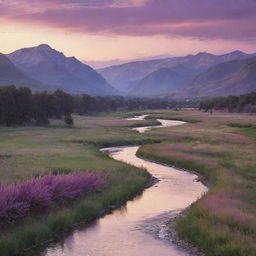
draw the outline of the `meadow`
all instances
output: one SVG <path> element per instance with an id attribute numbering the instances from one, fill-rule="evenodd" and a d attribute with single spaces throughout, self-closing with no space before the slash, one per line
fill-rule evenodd
<path id="1" fill-rule="evenodd" d="M 49 179 L 56 179 L 52 176 L 59 174 L 67 181 L 69 175 L 80 173 L 90 175 L 104 175 L 104 184 L 99 191 L 89 190 L 84 197 L 77 191 L 78 195 L 76 200 L 67 200 L 63 203 L 58 203 L 63 201 L 61 197 L 50 206 L 48 200 L 42 214 L 30 214 L 28 210 L 23 218 L 17 218 L 17 211 L 8 216 L 8 225 L 2 222 L 0 238 L 0 255 L 14 255 L 35 246 L 41 245 L 46 241 L 50 241 L 80 223 L 87 223 L 112 209 L 121 205 L 142 191 L 150 179 L 150 175 L 145 171 L 113 160 L 98 150 L 103 147 L 124 144 L 138 144 L 159 141 L 158 136 L 153 137 L 148 135 L 142 136 L 131 130 L 131 126 L 151 123 L 156 121 L 134 121 L 120 120 L 121 116 L 126 114 L 115 113 L 111 115 L 93 116 L 75 116 L 75 125 L 72 129 L 64 125 L 61 121 L 51 120 L 51 125 L 47 127 L 0 127 L 0 179 L 2 189 L 8 197 L 10 192 L 22 188 L 30 189 L 30 183 L 36 183 L 42 185 L 43 181 L 38 181 L 38 177 Z M 63 191 L 58 191 L 59 195 L 63 195 Z M 74 193 L 71 186 L 70 192 Z M 31 209 L 33 209 L 33 203 L 31 203 Z M 74 185 L 78 182 L 76 178 Z"/>
<path id="2" fill-rule="evenodd" d="M 152 135 L 165 136 L 167 140 L 160 143 L 142 146 L 138 152 L 139 156 L 198 173 L 201 180 L 209 186 L 209 192 L 187 210 L 185 215 L 178 220 L 176 226 L 179 237 L 196 245 L 205 255 L 214 256 L 251 256 L 256 255 L 256 159 L 256 132 L 255 128 L 256 120 L 256 115 L 220 113 L 216 112 L 212 114 L 196 111 L 163 112 L 160 118 L 187 120 L 191 122 L 182 126 L 150 131 Z M 159 117 L 153 114 L 150 118 Z"/>
<path id="3" fill-rule="evenodd" d="M 178 234 L 181 238 L 189 241 L 194 244 L 208 256 L 256 256 L 256 191 L 255 187 L 256 171 L 255 148 L 256 150 L 256 115 L 221 113 L 210 113 L 188 110 L 180 111 L 160 110 L 150 112 L 147 120 L 141 121 L 122 120 L 123 117 L 130 117 L 141 112 L 117 113 L 105 114 L 94 116 L 74 116 L 75 124 L 74 128 L 69 128 L 59 121 L 51 120 L 51 125 L 47 127 L 14 127 L 10 128 L 0 127 L 0 179 L 2 186 L 11 186 L 22 183 L 32 179 L 58 173 L 68 175 L 73 173 L 96 174 L 104 175 L 106 184 L 98 191 L 93 191 L 67 204 L 52 204 L 44 214 L 30 215 L 18 223 L 14 222 L 2 231 L 0 237 L 0 255 L 15 255 L 26 249 L 40 245 L 58 238 L 63 233 L 82 223 L 87 223 L 121 205 L 142 191 L 150 180 L 150 176 L 145 170 L 136 168 L 120 162 L 115 161 L 100 151 L 99 148 L 120 145 L 142 145 L 138 153 L 142 157 L 198 173 L 201 180 L 209 186 L 209 193 L 186 210 L 186 214 L 178 219 L 176 226 Z M 157 129 L 140 134 L 130 129 L 135 126 L 157 125 L 156 118 L 162 118 L 188 121 L 186 125 Z"/>

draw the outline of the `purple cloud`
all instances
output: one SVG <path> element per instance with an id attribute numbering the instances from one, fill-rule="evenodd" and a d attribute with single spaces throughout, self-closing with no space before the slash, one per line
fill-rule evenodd
<path id="1" fill-rule="evenodd" d="M 90 33 L 125 35 L 154 35 L 158 34 L 171 36 L 192 37 L 206 39 L 217 38 L 239 40 L 256 40 L 256 0 L 150 0 L 89 0 L 85 1 L 79 0 L 16 0 L 10 4 L 0 3 L 0 14 L 6 18 L 19 21 L 30 22 L 37 23 L 41 25 L 63 28 L 69 30 Z"/>

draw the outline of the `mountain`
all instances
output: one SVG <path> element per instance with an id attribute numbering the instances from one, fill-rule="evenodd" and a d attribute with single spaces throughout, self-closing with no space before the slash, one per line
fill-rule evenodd
<path id="1" fill-rule="evenodd" d="M 255 85 L 255 66 L 256 54 L 252 55 L 237 51 L 221 55 L 215 55 L 204 52 L 194 55 L 190 55 L 182 57 L 171 57 L 163 59 L 158 59 L 132 62 L 120 65 L 113 66 L 99 70 L 100 74 L 89 66 L 81 62 L 74 57 L 66 57 L 64 54 L 53 49 L 49 46 L 44 44 L 36 47 L 24 48 L 7 55 L 0 54 L 0 85 L 13 84 L 19 86 L 28 86 L 35 90 L 47 90 L 52 91 L 57 89 L 61 89 L 70 93 L 85 93 L 93 95 L 119 95 L 122 91 L 132 96 L 152 96 L 170 94 L 174 97 L 185 98 L 212 96 L 217 96 L 250 92 L 252 90 L 256 90 Z M 114 84 L 115 88 L 108 83 Z"/>
<path id="2" fill-rule="evenodd" d="M 211 82 L 215 81 L 228 77 L 232 75 L 236 72 L 244 65 L 248 62 L 248 59 L 243 59 L 245 60 L 235 60 L 218 64 L 208 69 L 195 77 L 190 86 L 202 84 L 207 84 Z"/>
<path id="3" fill-rule="evenodd" d="M 130 94 L 137 93 L 134 95 L 146 96 L 150 96 L 166 94 L 176 90 L 184 85 L 186 81 L 182 75 L 181 75 L 177 72 L 167 68 L 162 68 L 158 70 L 151 73 L 144 78 L 140 80 L 136 81 L 131 84 L 128 92 L 132 93 Z"/>
<path id="4" fill-rule="evenodd" d="M 70 93 L 85 93 L 99 95 L 107 95 L 118 94 L 118 91 L 108 84 L 102 76 L 89 66 L 82 63 L 74 57 L 66 57 L 64 54 L 53 49 L 48 45 L 43 44 L 36 47 L 24 48 L 7 55 L 7 56 L 14 64 L 17 67 L 33 79 L 37 80 L 46 85 L 45 89 L 52 90 L 58 89 L 58 88 Z"/>
<path id="5" fill-rule="evenodd" d="M 182 57 L 173 57 L 162 59 L 142 61 L 132 62 L 120 65 L 117 65 L 98 70 L 99 73 L 110 83 L 119 90 L 123 91 L 130 90 L 128 89 L 131 83 L 138 80 L 142 79 L 151 73 L 162 68 L 168 68 L 174 70 L 178 69 L 181 66 L 184 72 L 180 71 L 179 73 L 192 78 L 194 76 L 204 71 L 210 67 L 223 62 L 240 59 L 244 59 L 250 57 L 250 55 L 239 51 L 235 51 L 233 52 L 221 55 L 216 55 L 204 52 L 199 53 L 195 55 L 189 55 Z"/>
<path id="6" fill-rule="evenodd" d="M 38 90 L 41 85 L 41 84 L 32 79 L 23 72 L 12 63 L 5 55 L 0 53 L 0 85 L 8 85 L 27 86 L 32 86 L 38 88 Z"/>
<path id="7" fill-rule="evenodd" d="M 130 62 L 125 64 L 117 65 L 97 70 L 104 78 L 116 88 L 121 91 L 126 91 L 127 87 L 129 88 L 130 83 L 144 78 L 147 75 L 158 69 L 155 65 L 160 61 L 158 60 L 153 60 L 151 61 L 142 61 Z"/>
<path id="8" fill-rule="evenodd" d="M 177 92 L 173 96 L 180 98 L 212 97 L 220 96 L 233 95 L 238 95 L 250 92 L 256 90 L 256 57 L 252 57 L 244 60 L 231 61 L 219 64 L 212 67 L 203 72 L 199 75 L 188 85 Z"/>

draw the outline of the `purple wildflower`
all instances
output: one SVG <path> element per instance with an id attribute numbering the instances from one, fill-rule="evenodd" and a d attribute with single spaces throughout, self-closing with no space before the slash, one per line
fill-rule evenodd
<path id="1" fill-rule="evenodd" d="M 35 178 L 16 184 L 7 186 L 1 185 L 0 188 L 0 223 L 10 222 L 20 220 L 33 213 L 40 213 L 49 209 L 52 203 L 62 204 L 64 202 L 68 200 L 74 200 L 86 194 L 87 193 L 99 190 L 105 183 L 105 175 L 94 173 L 70 173 L 72 174 L 54 175 L 51 174 L 46 176 Z"/>

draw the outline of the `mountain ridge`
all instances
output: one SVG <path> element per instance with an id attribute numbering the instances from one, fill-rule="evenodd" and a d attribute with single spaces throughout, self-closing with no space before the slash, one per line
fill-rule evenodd
<path id="1" fill-rule="evenodd" d="M 89 66 L 83 63 L 74 57 L 66 57 L 63 53 L 56 50 L 46 44 L 42 44 L 38 46 L 23 48 L 6 55 L 0 53 L 0 85 L 13 84 L 19 86 L 28 86 L 37 91 L 47 90 L 52 91 L 57 89 L 61 89 L 69 93 L 79 94 L 83 93 L 93 95 L 127 95 L 139 97 L 143 97 L 165 95 L 172 95 L 176 97 L 204 97 L 208 95 L 217 96 L 229 93 L 244 93 L 256 89 L 256 76 L 253 75 L 256 71 L 255 63 L 256 57 L 256 53 L 248 54 L 238 50 L 221 55 L 217 55 L 206 52 L 200 52 L 194 55 L 191 54 L 186 56 L 129 62 L 121 65 L 115 65 L 99 70 L 102 73 L 106 72 L 108 74 L 100 74 Z M 111 83 L 106 82 L 110 77 Z M 113 84 L 115 88 L 110 85 Z"/>
<path id="2" fill-rule="evenodd" d="M 236 60 L 219 64 L 208 69 L 204 72 L 199 75 L 189 84 L 181 90 L 172 95 L 175 97 L 182 98 L 191 98 L 212 96 L 212 97 L 232 95 L 237 95 L 250 92 L 256 90 L 256 57 L 251 57 L 244 60 Z M 219 73 L 221 69 L 222 73 Z"/>
<path id="3" fill-rule="evenodd" d="M 18 86 L 32 86 L 37 88 L 38 90 L 42 85 L 38 82 L 34 80 L 28 76 L 21 70 L 14 65 L 4 54 L 0 53 L 0 85 L 14 85 L 14 84 Z"/>
<path id="4" fill-rule="evenodd" d="M 131 93 L 136 92 L 136 95 L 147 96 L 158 95 L 162 95 L 172 91 L 174 91 L 182 87 L 186 81 L 184 77 L 174 70 L 166 68 L 161 68 L 151 73 L 144 78 L 140 80 L 134 82 L 129 88 Z"/>
<path id="5" fill-rule="evenodd" d="M 93 69 L 80 61 L 74 57 L 66 57 L 63 53 L 56 50 L 45 44 L 41 44 L 41 45 L 34 47 L 23 48 L 6 55 L 14 64 L 17 67 L 29 76 L 48 86 L 46 89 L 62 89 L 70 93 L 83 93 L 105 95 L 119 94 L 118 91 L 108 84 L 104 78 Z"/>
<path id="6" fill-rule="evenodd" d="M 103 69 L 99 69 L 98 72 L 108 81 L 116 88 L 121 91 L 126 91 L 130 84 L 135 81 L 142 79 L 151 73 L 161 68 L 167 68 L 174 69 L 181 65 L 186 69 L 190 69 L 191 75 L 190 73 L 191 78 L 199 74 L 206 69 L 219 63 L 237 59 L 242 59 L 250 57 L 252 55 L 239 51 L 235 51 L 220 55 L 215 55 L 210 53 L 204 52 L 200 52 L 194 55 L 191 54 L 189 55 L 178 57 L 171 57 L 167 58 L 150 60 L 143 61 L 129 62 L 124 64 L 111 66 Z M 185 73 L 182 75 L 186 75 L 186 71 Z"/>

